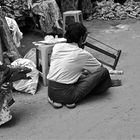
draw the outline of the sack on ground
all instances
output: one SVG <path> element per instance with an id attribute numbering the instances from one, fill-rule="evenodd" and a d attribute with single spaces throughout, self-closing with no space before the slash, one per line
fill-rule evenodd
<path id="1" fill-rule="evenodd" d="M 35 65 L 36 63 L 36 48 L 31 48 L 33 49 L 30 49 L 24 57 L 26 59 L 28 59 L 34 62 Z"/>
<path id="2" fill-rule="evenodd" d="M 31 69 L 32 71 L 28 73 L 27 72 L 27 76 L 30 76 L 31 78 L 32 79 L 25 80 L 21 80 L 14 82 L 13 83 L 13 87 L 18 91 L 29 93 L 34 95 L 36 93 L 38 82 L 39 74 L 38 70 L 37 70 L 35 65 L 34 62 L 30 61 L 32 60 L 21 58 L 18 59 L 11 63 L 12 66 L 16 68 L 17 67 L 26 67 Z"/>

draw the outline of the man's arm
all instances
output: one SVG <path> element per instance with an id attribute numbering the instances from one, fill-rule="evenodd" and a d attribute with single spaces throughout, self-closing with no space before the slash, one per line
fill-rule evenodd
<path id="1" fill-rule="evenodd" d="M 85 63 L 84 69 L 92 73 L 96 71 L 99 67 L 102 67 L 102 64 L 94 57 L 90 54 L 87 56 L 87 59 Z"/>

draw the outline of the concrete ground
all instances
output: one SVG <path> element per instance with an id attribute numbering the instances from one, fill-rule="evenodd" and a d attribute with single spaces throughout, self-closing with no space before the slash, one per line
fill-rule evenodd
<path id="1" fill-rule="evenodd" d="M 14 94 L 16 102 L 11 109 L 13 115 L 13 119 L 6 124 L 0 127 L 0 140 L 140 140 L 140 85 L 140 68 L 139 64 L 140 56 L 140 21 L 129 20 L 122 23 L 128 25 L 128 29 L 119 31 L 114 30 L 110 32 L 110 25 L 105 22 L 97 21 L 94 20 L 89 22 L 85 22 L 85 24 L 92 36 L 101 41 L 117 49 L 122 49 L 122 54 L 117 67 L 118 70 L 123 70 L 125 74 L 118 76 L 112 76 L 112 78 L 122 79 L 122 86 L 118 87 L 113 87 L 109 89 L 107 93 L 99 96 L 93 96 L 78 104 L 76 108 L 72 109 L 68 109 L 64 107 L 60 109 L 54 109 L 47 101 L 47 87 L 39 86 L 37 93 L 35 95 L 23 94 L 20 93 Z"/>

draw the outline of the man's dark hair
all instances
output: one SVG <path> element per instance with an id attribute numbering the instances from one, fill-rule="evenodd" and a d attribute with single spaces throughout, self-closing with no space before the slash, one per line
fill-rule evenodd
<path id="1" fill-rule="evenodd" d="M 66 28 L 65 38 L 66 38 L 68 43 L 73 43 L 73 42 L 77 43 L 81 40 L 79 39 L 84 36 L 87 31 L 86 27 L 81 23 L 75 22 L 73 23 L 68 25 L 67 30 Z"/>

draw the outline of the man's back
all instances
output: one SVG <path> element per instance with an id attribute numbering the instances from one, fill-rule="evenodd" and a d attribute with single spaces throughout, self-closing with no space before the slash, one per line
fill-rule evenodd
<path id="1" fill-rule="evenodd" d="M 87 67 L 85 66 L 89 63 L 88 61 L 90 57 L 92 58 L 91 54 L 88 52 L 78 47 L 79 46 L 75 43 L 61 43 L 54 46 L 53 51 L 51 58 L 51 64 L 48 76 L 46 77 L 50 80 L 56 81 L 62 83 L 69 84 L 74 83 L 78 80 L 81 75 L 83 69 Z M 95 64 L 95 68 L 101 65 L 99 64 L 101 63 L 95 62 L 96 60 L 95 58 L 95 61 L 94 61 L 88 65 L 88 67 L 93 66 L 94 62 Z"/>

